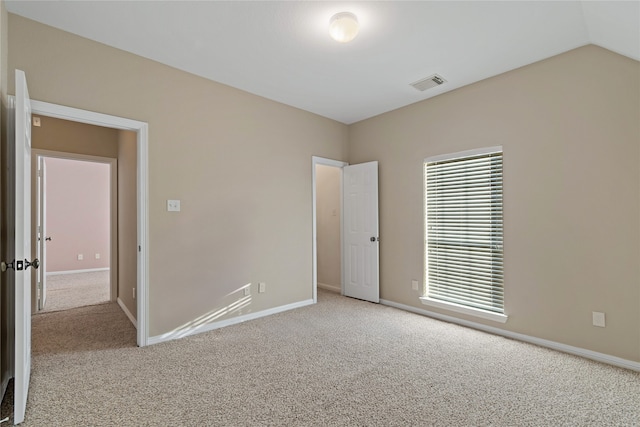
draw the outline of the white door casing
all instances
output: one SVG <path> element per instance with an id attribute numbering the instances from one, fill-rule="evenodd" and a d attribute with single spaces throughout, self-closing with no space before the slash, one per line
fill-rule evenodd
<path id="1" fill-rule="evenodd" d="M 38 156 L 38 171 L 37 175 L 38 183 L 37 187 L 38 191 L 37 204 L 37 252 L 40 262 L 40 266 L 37 272 L 37 288 L 39 293 L 38 304 L 38 310 L 44 310 L 47 296 L 46 277 L 46 254 L 47 242 L 49 238 L 47 235 L 46 218 L 46 160 L 43 156 Z"/>
<path id="2" fill-rule="evenodd" d="M 31 106 L 24 72 L 16 69 L 15 126 L 15 153 L 16 157 L 15 172 L 15 259 L 14 263 L 15 273 L 15 360 L 14 383 L 14 423 L 18 424 L 24 421 L 30 379 L 31 359 L 31 270 L 27 263 L 31 258 Z M 20 264 L 24 266 L 21 271 Z"/>
<path id="3" fill-rule="evenodd" d="M 344 295 L 347 296 L 377 303 L 379 302 L 379 252 L 378 195 L 378 161 L 353 165 L 343 167 L 343 210 L 344 214 L 343 237 L 343 243 Z"/>

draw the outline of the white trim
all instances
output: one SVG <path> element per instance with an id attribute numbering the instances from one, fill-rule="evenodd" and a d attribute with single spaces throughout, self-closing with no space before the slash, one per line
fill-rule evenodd
<path id="1" fill-rule="evenodd" d="M 514 332 L 457 318 L 402 304 L 387 300 L 380 299 L 380 303 L 395 308 L 467 327 L 525 342 L 593 360 L 607 364 L 624 368 L 640 372 L 640 362 L 638 362 L 586 349 Z"/>
<path id="2" fill-rule="evenodd" d="M 148 175 L 148 124 L 144 122 L 49 103 L 31 100 L 32 113 L 46 116 L 117 129 L 133 131 L 137 132 L 137 191 L 138 195 L 137 204 L 137 218 L 138 242 L 139 248 L 137 266 L 138 275 L 137 282 L 137 319 L 138 323 L 137 334 L 137 345 L 141 347 L 148 345 L 149 301 L 149 288 L 148 284 L 149 272 L 149 229 L 148 206 L 149 202 Z"/>
<path id="3" fill-rule="evenodd" d="M 503 146 L 493 146 L 489 147 L 479 148 L 453 153 L 438 155 L 425 158 L 424 161 L 426 163 L 435 162 L 445 160 L 450 160 L 458 158 L 470 157 L 487 154 L 494 153 L 503 152 Z"/>
<path id="4" fill-rule="evenodd" d="M 312 299 L 302 301 L 281 306 L 257 312 L 231 318 L 219 321 L 196 326 L 185 327 L 157 336 L 149 337 L 148 341 L 148 345 L 152 345 L 177 339 L 196 334 L 207 332 L 224 327 L 233 325 L 252 320 L 303 307 L 314 304 Z"/>
<path id="5" fill-rule="evenodd" d="M 485 310 L 476 309 L 469 307 L 453 303 L 438 300 L 427 297 L 420 297 L 422 304 L 452 311 L 493 321 L 502 323 L 506 323 L 508 319 L 507 315 L 497 313 L 493 313 Z"/>
<path id="6" fill-rule="evenodd" d="M 317 285 L 318 288 L 337 293 L 341 293 L 342 292 L 342 288 L 339 286 L 326 284 L 324 283 L 318 282 Z"/>
<path id="7" fill-rule="evenodd" d="M 37 157 L 52 158 L 91 162 L 109 165 L 109 188 L 110 211 L 109 217 L 110 225 L 109 249 L 110 255 L 110 262 L 107 270 L 111 270 L 110 279 L 110 301 L 115 302 L 117 297 L 118 289 L 118 265 L 117 261 L 118 249 L 118 214 L 117 193 L 118 165 L 117 158 L 106 157 L 89 155 L 47 150 L 33 149 L 32 154 Z"/>
<path id="8" fill-rule="evenodd" d="M 135 328 L 137 328 L 137 322 L 135 318 L 126 306 L 122 300 L 118 297 L 117 300 L 118 305 L 119 305 L 125 314 L 129 319 L 132 323 Z"/>
<path id="9" fill-rule="evenodd" d="M 136 289 L 138 331 L 137 338 L 137 344 L 141 347 L 148 345 L 149 333 L 148 329 L 149 325 L 149 223 L 149 194 L 148 171 L 148 124 L 142 123 L 137 133 L 137 190 L 138 194 L 137 207 L 137 213 L 138 217 L 137 226 L 138 243 L 139 247 L 137 266 L 137 291 Z"/>
<path id="10" fill-rule="evenodd" d="M 89 269 L 75 270 L 59 271 L 55 271 L 45 272 L 46 276 L 64 275 L 69 274 L 75 274 L 86 273 L 104 271 L 108 271 L 111 269 L 108 267 L 104 268 L 97 268 Z"/>
<path id="11" fill-rule="evenodd" d="M 111 115 L 54 104 L 35 100 L 31 100 L 32 113 L 41 114 L 50 117 L 100 126 L 126 130 L 136 131 L 140 129 L 140 125 L 147 123 Z"/>
<path id="12" fill-rule="evenodd" d="M 313 303 L 317 303 L 317 290 L 318 286 L 317 277 L 317 235 L 316 186 L 316 165 L 323 165 L 335 167 L 342 169 L 344 167 L 349 165 L 349 163 L 316 156 L 312 156 L 312 297 Z M 340 212 L 340 227 L 341 249 L 343 246 L 343 210 L 341 205 Z M 341 276 L 342 282 L 340 292 L 342 295 L 344 286 L 344 275 L 343 262 L 341 262 Z M 340 199 L 342 204 L 342 171 L 341 173 L 340 180 L 341 182 L 340 187 L 341 195 Z"/>
<path id="13" fill-rule="evenodd" d="M 39 149 L 33 149 L 33 153 L 43 157 L 57 158 L 62 159 L 77 160 L 90 162 L 103 163 L 111 163 L 115 162 L 117 165 L 117 158 L 89 155 L 85 154 L 68 152 L 58 151 Z"/>

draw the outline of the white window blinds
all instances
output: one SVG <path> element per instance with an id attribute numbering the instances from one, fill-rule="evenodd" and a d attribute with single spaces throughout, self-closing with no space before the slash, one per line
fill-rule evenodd
<path id="1" fill-rule="evenodd" d="M 426 272 L 427 294 L 429 298 L 496 313 L 504 313 L 503 286 L 503 203 L 502 180 L 502 147 L 491 148 L 442 157 L 425 159 L 425 194 Z"/>

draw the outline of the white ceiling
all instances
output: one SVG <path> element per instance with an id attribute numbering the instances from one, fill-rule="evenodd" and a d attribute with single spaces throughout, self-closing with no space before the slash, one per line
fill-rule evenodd
<path id="1" fill-rule="evenodd" d="M 6 1 L 8 11 L 224 84 L 348 124 L 386 112 L 590 43 L 595 44 L 640 61 L 640 1 L 489 1 L 415 1 L 411 2 L 327 1 L 234 1 L 148 1 Z M 331 15 L 349 10 L 358 16 L 362 27 L 358 36 L 352 43 L 340 44 L 328 37 L 328 25 Z M 421 93 L 408 85 L 435 73 L 441 74 L 448 82 L 439 87 Z"/>

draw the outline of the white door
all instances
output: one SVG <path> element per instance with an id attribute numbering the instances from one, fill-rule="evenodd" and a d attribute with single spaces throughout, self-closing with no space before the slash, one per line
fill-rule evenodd
<path id="1" fill-rule="evenodd" d="M 378 303 L 379 299 L 379 246 L 378 223 L 378 162 L 370 162 L 343 167 L 343 186 L 344 234 L 343 241 L 344 295 L 351 297 Z"/>
<path id="2" fill-rule="evenodd" d="M 47 294 L 46 281 L 46 246 L 51 237 L 47 237 L 46 228 L 46 158 L 41 156 L 38 159 L 38 186 L 37 184 L 38 194 L 37 227 L 38 232 L 37 239 L 37 252 L 40 262 L 40 266 L 37 271 L 38 301 L 38 309 L 43 310 L 45 306 Z"/>
<path id="3" fill-rule="evenodd" d="M 16 158 L 15 177 L 16 192 L 15 197 L 15 309 L 15 361 L 14 384 L 14 423 L 19 425 L 24 419 L 30 378 L 31 358 L 31 271 L 30 267 L 31 253 L 31 108 L 24 71 L 16 70 L 15 147 Z"/>

